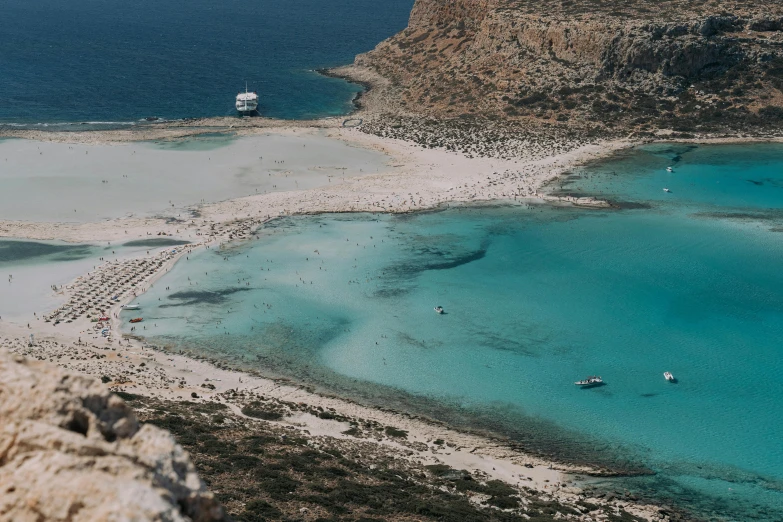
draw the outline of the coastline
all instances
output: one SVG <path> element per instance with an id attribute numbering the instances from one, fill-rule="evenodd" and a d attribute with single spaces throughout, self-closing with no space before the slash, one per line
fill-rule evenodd
<path id="1" fill-rule="evenodd" d="M 363 89 L 356 93 L 351 101 L 354 108 L 351 112 L 344 115 L 344 117 L 349 117 L 354 116 L 365 108 L 363 101 L 363 98 L 374 88 L 375 84 L 374 82 L 367 80 L 353 78 L 349 75 L 340 73 L 340 68 L 321 68 L 314 71 L 323 76 L 331 78 L 341 79 L 354 84 L 361 86 Z"/>
<path id="2" fill-rule="evenodd" d="M 260 225 L 274 217 L 339 212 L 379 212 L 400 213 L 437 210 L 445 205 L 517 200 L 584 206 L 604 206 L 605 202 L 550 196 L 538 192 L 541 186 L 578 165 L 603 160 L 614 152 L 646 142 L 621 141 L 584 146 L 562 154 L 541 159 L 531 156 L 524 162 L 483 158 L 469 158 L 459 153 L 427 149 L 408 143 L 361 134 L 358 130 L 333 128 L 326 131 L 332 138 L 360 147 L 384 152 L 392 165 L 388 172 L 349 177 L 329 187 L 239 198 L 197 207 L 200 214 L 188 228 L 191 234 L 209 233 L 189 239 L 175 229 L 183 224 L 167 224 L 161 219 L 113 220 L 99 223 L 55 224 L 0 222 L 0 236 L 33 239 L 60 239 L 84 241 L 149 238 L 151 234 L 193 241 L 149 274 L 136 292 L 143 292 L 192 249 L 211 247 L 252 237 Z M 388 436 L 375 442 L 423 462 L 475 470 L 517 486 L 529 487 L 560 502 L 571 503 L 584 500 L 621 509 L 649 519 L 658 518 L 658 506 L 636 506 L 632 501 L 607 501 L 587 496 L 573 485 L 574 476 L 612 476 L 611 471 L 559 464 L 555 461 L 527 455 L 503 440 L 456 430 L 428 419 L 361 405 L 351 401 L 308 391 L 306 386 L 229 369 L 223 364 L 157 350 L 135 338 L 112 339 L 111 348 L 99 346 L 97 342 L 79 343 L 74 340 L 90 332 L 92 325 L 84 319 L 57 328 L 36 325 L 29 330 L 20 325 L 0 324 L 5 347 L 33 357 L 55 361 L 68 368 L 98 376 L 110 373 L 123 377 L 109 382 L 113 389 L 179 401 L 191 400 L 194 392 L 200 401 L 226 401 L 226 394 L 242 391 L 286 403 L 300 403 L 331 410 L 349 418 L 369 420 L 409 432 L 407 444 Z M 296 414 L 283 422 L 299 430 L 343 439 L 344 424 Z M 263 132 L 313 132 L 296 128 L 262 127 Z M 149 379 L 138 369 L 143 362 L 144 368 L 157 370 L 163 378 Z M 133 297 L 128 293 L 107 312 L 111 316 Z M 768 141 L 741 138 L 736 140 L 701 140 L 697 143 Z M 35 333 L 38 347 L 25 347 L 27 334 Z M 432 443 L 440 438 L 451 443 L 442 448 Z M 512 169 L 526 175 L 511 176 Z"/>
<path id="3" fill-rule="evenodd" d="M 783 218 L 774 191 L 781 181 L 752 153 L 740 169 L 703 183 L 723 190 L 701 192 L 697 168 L 721 163 L 683 150 L 728 144 L 783 143 L 783 15 L 778 6 L 623 6 L 554 5 L 546 9 L 495 2 L 415 0 L 402 18 L 349 16 L 329 25 L 319 5 L 314 18 L 265 16 L 274 47 L 284 46 L 286 78 L 275 76 L 280 53 L 245 68 L 244 79 L 272 85 L 253 116 L 238 116 L 227 98 L 233 73 L 214 75 L 237 54 L 217 11 L 198 9 L 180 21 L 186 33 L 141 34 L 159 21 L 134 18 L 142 39 L 116 49 L 133 52 L 146 82 L 100 82 L 93 74 L 115 57 L 113 20 L 102 18 L 111 44 L 89 48 L 71 68 L 46 41 L 33 42 L 14 76 L 27 77 L 31 56 L 56 77 L 80 79 L 61 88 L 61 100 L 90 98 L 83 93 L 115 91 L 126 104 L 64 109 L 75 120 L 42 123 L 51 96 L 10 96 L 27 104 L 0 123 L 0 240 L 68 242 L 61 250 L 10 241 L 0 251 L 9 286 L 0 295 L 0 359 L 25 365 L 58 393 L 75 381 L 85 380 L 144 429 L 159 428 L 189 464 L 190 480 L 213 500 L 213 514 L 243 520 L 441 520 L 623 522 L 770 519 L 783 513 L 776 423 L 775 334 L 781 330 L 773 259 L 781 255 L 770 236 L 744 242 L 758 228 L 780 233 Z M 80 470 L 116 471 L 101 458 L 123 448 L 107 437 L 99 456 L 81 418 L 73 417 L 51 440 L 58 451 L 71 434 L 82 444 Z M 160 62 L 192 65 L 175 78 L 171 103 L 156 91 Z M 570 376 L 600 368 L 607 380 L 600 393 L 579 394 Z M 39 493 L 25 493 L 43 474 L 35 473 L 7 492 L 41 517 Z M 453 313 L 451 324 L 419 320 L 418 305 L 436 299 Z M 165 479 L 151 483 L 157 494 L 176 499 L 185 519 L 198 519 Z M 751 362 L 755 351 L 772 354 L 763 368 L 724 363 L 736 353 Z M 71 516 L 86 506 L 54 494 L 47 504 Z M 348 49 L 369 49 L 344 66 L 313 69 L 312 58 L 339 64 Z M 70 489 L 107 505 L 119 503 L 69 478 Z M 723 210 L 717 202 L 738 202 L 756 189 L 761 206 Z M 733 386 L 706 389 L 723 368 L 729 366 Z M 40 434 L 30 429 L 8 448 L 39 445 Z M 148 503 L 138 490 L 126 486 L 132 510 Z M 719 220 L 725 219 L 737 236 L 710 233 Z M 160 462 L 117 455 L 159 473 Z M 358 229 L 381 242 L 352 246 Z M 80 39 L 65 31 L 58 40 L 66 51 Z M 716 208 L 689 207 L 698 197 L 711 197 Z M 81 396 L 73 410 L 89 410 L 94 397 Z M 674 370 L 681 386 L 659 379 Z M 190 27 L 208 27 L 192 43 Z M 49 393 L 34 384 L 28 399 Z M 319 139 L 343 148 L 319 147 Z"/>

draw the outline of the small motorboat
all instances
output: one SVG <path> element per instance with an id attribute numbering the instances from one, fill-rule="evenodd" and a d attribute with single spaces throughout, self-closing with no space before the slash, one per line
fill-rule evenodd
<path id="1" fill-rule="evenodd" d="M 670 382 L 676 382 L 676 380 L 672 373 L 668 371 L 667 371 L 663 373 L 665 379 Z"/>
<path id="2" fill-rule="evenodd" d="M 663 188 L 663 191 L 667 193 L 669 193 L 672 191 L 668 188 Z"/>
<path id="3" fill-rule="evenodd" d="M 140 318 L 135 318 L 130 320 L 129 322 L 132 323 L 138 323 L 143 321 L 143 318 L 139 317 Z"/>
<path id="4" fill-rule="evenodd" d="M 140 310 L 140 305 L 135 304 L 133 305 L 124 305 L 122 308 L 125 310 Z"/>
<path id="5" fill-rule="evenodd" d="M 673 172 L 673 168 L 672 167 L 668 167 L 665 169 L 669 172 Z"/>
<path id="6" fill-rule="evenodd" d="M 443 314 L 444 312 L 444 308 L 440 306 L 436 306 L 434 309 L 437 314 Z"/>
<path id="7" fill-rule="evenodd" d="M 586 388 L 601 386 L 605 384 L 600 376 L 590 376 L 585 379 L 580 381 L 576 381 L 574 384 L 581 387 Z"/>

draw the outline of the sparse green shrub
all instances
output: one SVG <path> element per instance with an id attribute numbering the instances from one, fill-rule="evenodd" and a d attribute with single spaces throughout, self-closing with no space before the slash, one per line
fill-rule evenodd
<path id="1" fill-rule="evenodd" d="M 282 512 L 264 500 L 252 500 L 246 504 L 245 509 L 239 516 L 241 520 L 248 522 L 265 522 L 266 520 L 279 518 L 282 516 Z"/>
<path id="2" fill-rule="evenodd" d="M 279 411 L 277 409 L 271 408 L 258 401 L 254 401 L 242 407 L 241 412 L 246 416 L 269 421 L 279 420 L 283 418 L 283 414 Z"/>
<path id="3" fill-rule="evenodd" d="M 139 399 L 141 396 L 127 392 L 117 391 L 113 393 L 126 401 L 133 401 Z"/>
<path id="4" fill-rule="evenodd" d="M 408 434 L 407 431 L 399 429 L 389 426 L 384 429 L 386 435 L 391 437 L 402 438 L 407 438 Z"/>

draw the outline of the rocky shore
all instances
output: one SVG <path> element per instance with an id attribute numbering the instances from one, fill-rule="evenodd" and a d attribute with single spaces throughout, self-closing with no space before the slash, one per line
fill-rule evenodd
<path id="1" fill-rule="evenodd" d="M 189 456 L 169 433 L 151 424 L 140 424 L 128 405 L 94 378 L 68 372 L 0 349 L 0 502 L 0 521 L 44 520 L 53 521 L 97 520 L 158 520 L 206 522 L 227 520 L 222 507 L 201 481 Z"/>

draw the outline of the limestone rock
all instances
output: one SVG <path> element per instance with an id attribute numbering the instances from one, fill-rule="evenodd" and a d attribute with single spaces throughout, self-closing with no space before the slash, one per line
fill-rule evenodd
<path id="1" fill-rule="evenodd" d="M 207 522 L 224 520 L 225 516 L 221 507 L 199 478 L 189 457 L 169 433 L 151 425 L 140 426 L 133 413 L 123 400 L 112 394 L 96 379 L 67 373 L 58 368 L 0 351 L 0 521 L 136 521 Z"/>
<path id="2" fill-rule="evenodd" d="M 712 122 L 750 126 L 780 124 L 775 111 L 761 108 L 783 106 L 783 2 L 768 0 L 746 3 L 726 1 L 717 5 L 686 0 L 664 0 L 653 3 L 630 0 L 624 3 L 577 0 L 538 2 L 527 0 L 416 0 L 407 28 L 355 60 L 356 70 L 371 70 L 390 81 L 392 90 L 386 98 L 397 103 L 398 113 L 411 113 L 439 118 L 475 117 L 519 121 L 609 122 L 616 126 L 682 123 L 685 118 L 694 126 Z M 381 96 L 370 94 L 366 103 Z"/>

